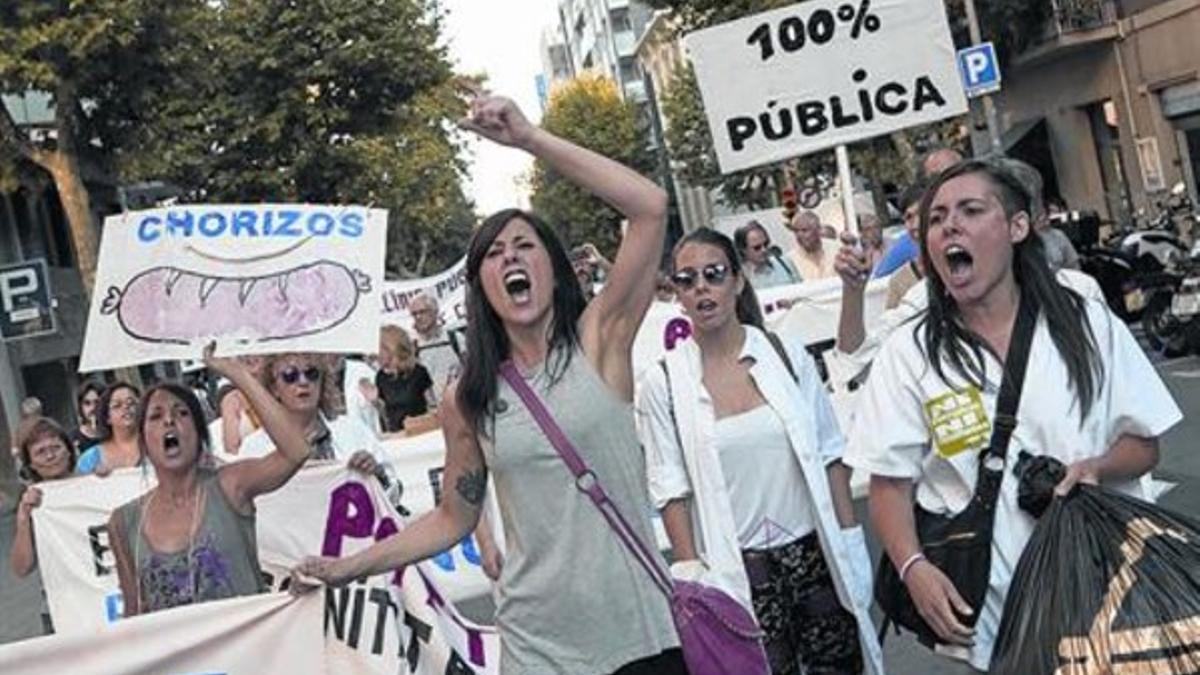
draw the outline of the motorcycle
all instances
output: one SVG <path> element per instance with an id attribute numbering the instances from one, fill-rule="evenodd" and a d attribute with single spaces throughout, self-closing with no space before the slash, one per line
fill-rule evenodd
<path id="1" fill-rule="evenodd" d="M 1168 357 L 1181 356 L 1188 353 L 1200 352 L 1200 258 L 1191 258 L 1179 272 L 1165 274 L 1172 279 L 1153 291 L 1149 297 L 1141 319 L 1146 339 L 1150 347 Z"/>
<path id="2" fill-rule="evenodd" d="M 1054 225 L 1065 232 L 1079 252 L 1081 270 L 1096 279 L 1102 290 L 1108 305 L 1122 320 L 1127 322 L 1139 319 L 1146 304 L 1147 298 L 1140 279 L 1147 274 L 1155 274 L 1161 269 L 1152 257 L 1139 262 L 1137 246 L 1121 246 L 1121 238 L 1126 235 L 1120 232 L 1107 238 L 1103 244 L 1099 243 L 1100 217 L 1094 212 L 1084 210 L 1052 215 L 1051 220 Z"/>

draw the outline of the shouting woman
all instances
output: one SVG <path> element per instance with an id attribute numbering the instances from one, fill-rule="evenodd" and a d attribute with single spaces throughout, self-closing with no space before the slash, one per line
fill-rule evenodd
<path id="1" fill-rule="evenodd" d="M 209 450 L 209 437 L 200 402 L 189 388 L 176 384 L 158 384 L 145 394 L 136 423 L 139 447 L 157 476 L 157 487 L 114 511 L 108 525 L 127 616 L 201 602 L 258 593 L 265 590 L 257 557 L 254 498 L 280 488 L 308 458 L 309 447 L 299 426 L 293 423 L 284 409 L 239 360 L 213 357 L 211 345 L 205 352 L 206 367 L 227 378 L 246 396 L 277 449 L 263 457 L 236 462 L 214 470 L 202 459 Z"/>
<path id="2" fill-rule="evenodd" d="M 1005 599 L 1015 567 L 1036 523 L 1019 506 L 1014 468 L 1019 452 L 1052 456 L 1069 466 L 1060 494 L 1078 482 L 1101 483 L 1143 498 L 1140 478 L 1158 462 L 1158 437 L 1182 418 L 1179 409 L 1125 325 L 1099 300 L 1085 297 L 1057 281 L 1031 228 L 1031 196 L 1014 171 L 1001 161 L 965 161 L 946 170 L 935 178 L 922 202 L 919 240 L 929 294 L 928 310 L 908 328 L 895 331 L 875 359 L 861 402 L 846 462 L 871 474 L 870 513 L 887 555 L 917 612 L 947 652 L 959 651 L 978 670 L 988 669 Z M 987 501 L 992 502 L 990 556 L 987 580 L 973 588 L 960 587 L 924 553 L 916 523 L 959 516 Z M 1015 354 L 1027 354 L 1027 379 L 1011 416 L 997 413 L 1006 363 L 1020 363 Z M 997 427 L 1011 432 L 1011 441 L 994 449 L 988 439 Z M 1019 344 L 1017 326 L 1028 327 L 1027 344 Z M 997 487 L 990 475 L 1001 471 Z"/>
<path id="3" fill-rule="evenodd" d="M 496 620 L 502 644 L 501 672 L 634 673 L 681 673 L 684 668 L 667 599 L 585 494 L 578 491 L 571 473 L 501 373 L 502 366 L 540 396 L 609 495 L 643 540 L 651 540 L 644 460 L 634 431 L 632 345 L 637 330 L 652 301 L 665 227 L 666 195 L 654 184 L 625 167 L 532 126 L 510 100 L 482 96 L 473 101 L 465 127 L 502 144 L 523 149 L 618 210 L 630 222 L 605 289 L 587 307 L 564 246 L 552 230 L 534 215 L 512 209 L 491 216 L 473 235 L 467 258 L 468 335 L 464 373 L 440 409 L 447 446 L 444 481 L 449 487 L 437 508 L 395 536 L 345 559 L 309 559 L 296 570 L 300 582 L 307 575 L 335 584 L 413 563 L 446 549 L 469 533 L 479 519 L 489 470 L 493 475 L 507 550 L 499 581 Z"/>

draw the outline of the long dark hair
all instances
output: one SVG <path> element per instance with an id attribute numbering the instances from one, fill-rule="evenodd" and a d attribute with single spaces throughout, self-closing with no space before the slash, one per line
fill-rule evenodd
<path id="1" fill-rule="evenodd" d="M 141 394 L 140 390 L 134 385 L 121 381 L 117 381 L 106 388 L 102 393 L 96 409 L 96 426 L 99 433 L 99 439 L 102 443 L 112 439 L 114 432 L 109 421 L 112 397 L 120 390 L 130 390 L 137 399 Z"/>
<path id="2" fill-rule="evenodd" d="M 700 228 L 683 237 L 676 245 L 672 254 L 671 264 L 672 274 L 676 271 L 676 260 L 683 247 L 689 244 L 700 244 L 712 246 L 721 249 L 728 260 L 733 279 L 744 278 L 740 255 L 734 243 L 730 238 L 719 231 L 707 228 Z M 739 322 L 763 329 L 764 319 L 758 299 L 752 286 L 747 278 L 736 302 L 736 312 Z"/>
<path id="3" fill-rule="evenodd" d="M 211 441 L 203 407 L 199 399 L 191 389 L 179 383 L 171 382 L 162 382 L 150 387 L 142 397 L 137 416 L 138 444 L 144 461 L 148 461 L 149 456 L 145 439 L 144 426 L 147 421 L 150 399 L 156 392 L 163 391 L 179 399 L 188 409 L 198 438 L 197 460 L 211 448 Z"/>
<path id="4" fill-rule="evenodd" d="M 1054 344 L 1067 367 L 1069 383 L 1079 400 L 1081 425 L 1098 395 L 1104 371 L 1097 343 L 1088 318 L 1086 302 L 1078 293 L 1060 284 L 1047 262 L 1041 240 L 1031 227 L 1028 236 L 1014 245 L 1012 264 L 1014 277 L 1020 289 L 1022 302 L 1031 302 L 1041 309 Z M 920 331 L 925 328 L 923 349 L 933 369 L 943 381 L 949 384 L 942 359 L 946 359 L 953 371 L 975 386 L 983 389 L 985 368 L 983 340 L 965 325 L 959 308 L 932 265 L 926 265 L 929 302 L 927 313 L 915 328 L 914 337 L 921 345 Z M 950 180 L 969 174 L 982 175 L 991 183 L 1009 221 L 1019 214 L 1029 215 L 1032 199 L 1018 178 L 996 161 L 967 160 L 948 169 L 932 181 L 921 205 L 920 246 L 924 260 L 931 260 L 928 245 L 929 216 L 936 193 Z"/>
<path id="5" fill-rule="evenodd" d="M 468 246 L 466 269 L 467 282 L 466 301 L 467 309 L 466 354 L 456 396 L 469 423 L 477 434 L 486 433 L 485 420 L 495 412 L 495 404 L 498 394 L 498 373 L 500 365 L 511 357 L 511 346 L 503 322 L 487 300 L 480 276 L 480 269 L 488 251 L 501 232 L 514 220 L 522 220 L 530 225 L 548 253 L 554 278 L 554 286 L 551 309 L 553 313 L 546 367 L 552 383 L 559 378 L 569 365 L 573 353 L 579 344 L 578 321 L 587 305 L 564 245 L 549 225 L 533 214 L 517 209 L 506 209 L 487 218 L 475 232 Z"/>

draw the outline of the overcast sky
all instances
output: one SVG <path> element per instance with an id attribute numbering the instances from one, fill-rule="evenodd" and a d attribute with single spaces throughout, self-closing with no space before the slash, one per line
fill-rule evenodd
<path id="1" fill-rule="evenodd" d="M 483 73 L 488 76 L 490 89 L 514 99 L 535 123 L 541 115 L 534 78 L 541 72 L 540 38 L 543 28 L 552 24 L 555 16 L 555 0 L 443 0 L 448 11 L 446 30 L 457 71 L 468 74 Z M 469 196 L 474 199 L 477 211 L 484 215 L 512 206 L 526 206 L 526 189 L 520 185 L 532 164 L 526 154 L 489 143 L 476 143 L 471 158 L 471 181 L 466 187 Z"/>

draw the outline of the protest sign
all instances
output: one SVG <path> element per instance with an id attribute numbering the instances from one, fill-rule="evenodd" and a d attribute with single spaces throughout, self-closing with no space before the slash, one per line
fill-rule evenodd
<path id="1" fill-rule="evenodd" d="M 164 360 L 196 358 L 206 344 L 215 339 L 221 355 L 302 351 L 341 353 L 377 350 L 378 311 L 373 302 L 382 284 L 386 233 L 386 211 L 350 206 L 276 205 L 195 205 L 126 213 L 105 219 L 97 275 L 79 369 L 84 372 Z"/>
<path id="2" fill-rule="evenodd" d="M 436 275 L 420 279 L 388 282 L 383 285 L 382 294 L 382 323 L 396 325 L 409 329 L 412 325 L 412 318 L 408 308 L 410 302 L 422 293 L 426 293 L 437 299 L 441 320 L 448 329 L 466 324 L 466 258 L 464 257 L 450 268 Z"/>
<path id="3" fill-rule="evenodd" d="M 129 675 L 158 675 L 164 673 L 219 673 L 233 675 L 286 672 L 290 675 L 319 675 L 330 671 L 323 656 L 322 620 L 323 598 L 317 592 L 299 598 L 281 592 L 205 603 L 132 618 L 91 633 L 61 633 L 0 647 L 0 672 L 27 675 L 109 675 L 117 672 Z"/>
<path id="4" fill-rule="evenodd" d="M 449 577 L 435 563 L 427 562 L 324 592 L 326 639 L 324 654 L 331 672 L 495 673 L 499 647 L 494 629 L 476 626 L 461 617 L 437 579 Z M 112 509 L 146 491 L 154 482 L 138 469 L 120 470 L 105 478 L 88 476 L 43 484 L 43 504 L 33 513 L 38 557 L 51 615 L 59 634 L 94 635 L 119 622 L 122 610 L 111 548 L 104 526 Z M 330 463 L 315 463 L 302 470 L 278 491 L 259 498 L 256 503 L 260 563 L 275 589 L 282 589 L 291 567 L 307 555 L 345 556 L 399 531 L 404 524 L 384 496 L 377 482 Z M 472 545 L 468 554 L 478 559 Z"/>
<path id="5" fill-rule="evenodd" d="M 906 128 L 964 114 L 968 105 L 958 76 L 954 46 L 942 0 L 813 0 L 705 29 L 688 35 L 686 41 L 697 75 L 721 170 L 727 173 L 801 156 Z"/>

